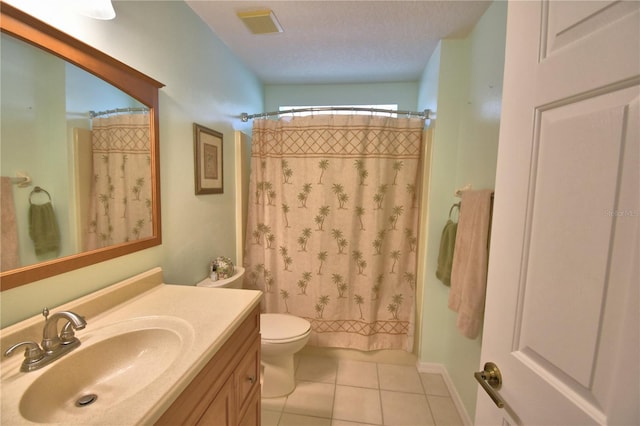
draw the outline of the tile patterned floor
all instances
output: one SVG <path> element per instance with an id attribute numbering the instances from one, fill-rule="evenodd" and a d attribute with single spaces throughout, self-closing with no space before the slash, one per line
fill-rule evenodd
<path id="1" fill-rule="evenodd" d="M 262 399 L 262 426 L 341 426 L 396 425 L 418 426 L 429 425 L 442 426 L 446 425 L 455 426 L 463 424 L 441 374 L 420 373 L 412 366 L 387 364 L 302 355 L 297 359 L 296 376 L 297 388 L 287 397 Z"/>

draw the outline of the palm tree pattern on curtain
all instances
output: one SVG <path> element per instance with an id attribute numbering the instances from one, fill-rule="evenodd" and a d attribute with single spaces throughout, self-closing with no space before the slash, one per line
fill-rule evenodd
<path id="1" fill-rule="evenodd" d="M 93 179 L 91 193 L 90 219 L 86 249 L 93 249 L 152 236 L 152 207 L 150 178 L 151 174 L 151 165 L 149 125 L 149 116 L 145 114 L 123 114 L 107 117 L 93 118 L 92 123 Z"/>
<path id="2" fill-rule="evenodd" d="M 297 118 L 290 121 L 254 120 L 245 266 L 245 287 L 264 290 L 265 311 L 287 313 L 308 319 L 313 326 L 310 344 L 371 350 L 389 348 L 411 349 L 414 317 L 418 208 L 417 196 L 418 172 L 422 149 L 423 120 L 360 116 L 318 116 Z"/>

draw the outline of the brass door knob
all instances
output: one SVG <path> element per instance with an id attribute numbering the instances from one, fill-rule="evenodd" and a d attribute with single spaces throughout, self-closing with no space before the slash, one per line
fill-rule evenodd
<path id="1" fill-rule="evenodd" d="M 500 389 L 502 384 L 502 375 L 497 365 L 491 362 L 487 362 L 484 366 L 484 370 L 479 372 L 474 372 L 474 377 L 482 387 L 489 395 L 490 397 L 499 408 L 503 408 L 505 404 L 501 397 L 496 391 Z"/>

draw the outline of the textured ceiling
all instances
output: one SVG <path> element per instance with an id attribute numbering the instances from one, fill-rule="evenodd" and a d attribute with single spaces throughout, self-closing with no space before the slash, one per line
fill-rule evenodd
<path id="1" fill-rule="evenodd" d="M 465 37 L 489 6 L 490 1 L 336 1 L 226 1 L 186 0 L 188 4 L 250 69 L 266 84 L 358 83 L 415 81 L 419 79 L 428 60 L 440 39 Z M 284 33 L 253 35 L 237 17 L 235 12 L 271 8 L 284 29 Z"/>

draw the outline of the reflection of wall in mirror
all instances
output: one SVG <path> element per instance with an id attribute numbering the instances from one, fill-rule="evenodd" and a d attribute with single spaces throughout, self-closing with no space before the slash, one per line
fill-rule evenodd
<path id="1" fill-rule="evenodd" d="M 50 192 L 61 236 L 59 256 L 67 256 L 81 251 L 83 244 L 82 234 L 87 227 L 83 223 L 82 188 L 78 181 L 80 176 L 92 176 L 84 161 L 79 159 L 77 141 L 78 129 L 90 130 L 89 111 L 141 106 L 138 101 L 91 74 L 57 57 L 2 33 L 1 65 L 2 95 L 0 101 L 1 133 L 0 137 L 2 154 L 0 167 L 2 176 L 15 176 L 17 171 L 26 171 L 32 179 L 33 185 L 40 186 Z M 56 256 L 52 254 L 44 257 L 37 257 L 29 233 L 28 215 L 29 207 L 29 195 L 33 187 L 21 188 L 14 186 L 13 191 L 19 240 L 19 257 L 21 266 L 33 264 Z M 47 201 L 45 194 L 34 194 L 33 201 L 38 204 Z"/>
<path id="2" fill-rule="evenodd" d="M 2 159 L 1 169 L 4 176 L 14 176 L 17 171 L 27 171 L 34 185 L 40 186 L 50 192 L 61 236 L 59 255 L 71 254 L 68 221 L 68 183 L 64 174 L 58 171 L 68 169 L 65 149 L 54 142 L 64 143 L 66 135 L 65 120 L 64 63 L 59 59 L 3 34 L 1 56 L 2 72 L 1 123 Z M 21 188 L 13 187 L 19 243 L 19 257 L 22 265 L 35 263 L 43 259 L 36 256 L 32 242 L 29 237 L 28 213 L 29 209 L 29 196 L 33 187 Z M 49 200 L 45 193 L 37 193 L 31 199 L 38 205 Z"/>

